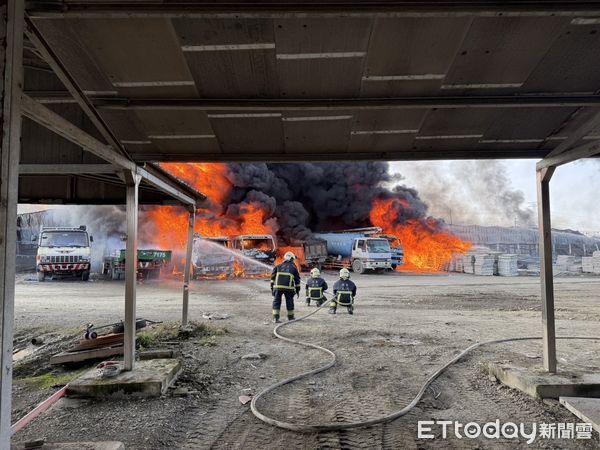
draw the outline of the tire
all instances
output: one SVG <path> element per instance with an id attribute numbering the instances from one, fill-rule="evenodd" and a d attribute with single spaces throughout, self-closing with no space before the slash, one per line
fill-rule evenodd
<path id="1" fill-rule="evenodd" d="M 81 275 L 81 280 L 83 281 L 87 281 L 89 280 L 90 272 L 88 271 L 83 271 Z"/>
<path id="2" fill-rule="evenodd" d="M 38 282 L 44 282 L 45 280 L 45 272 L 39 271 L 38 270 L 37 275 Z"/>
<path id="3" fill-rule="evenodd" d="M 361 261 L 357 259 L 358 260 L 354 260 L 352 264 L 352 271 L 358 274 L 363 274 L 365 270 L 363 265 Z"/>

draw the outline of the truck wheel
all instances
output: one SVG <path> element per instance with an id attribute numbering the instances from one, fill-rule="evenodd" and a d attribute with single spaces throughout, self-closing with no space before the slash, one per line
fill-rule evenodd
<path id="1" fill-rule="evenodd" d="M 37 271 L 37 276 L 38 282 L 43 282 L 45 279 L 45 272 L 39 271 L 38 273 Z"/>
<path id="2" fill-rule="evenodd" d="M 365 270 L 363 265 L 361 261 L 359 260 L 354 260 L 352 264 L 352 269 L 355 273 L 360 274 L 364 273 Z"/>
<path id="3" fill-rule="evenodd" d="M 87 281 L 89 280 L 90 272 L 88 271 L 83 271 L 81 275 L 82 282 L 83 281 Z"/>

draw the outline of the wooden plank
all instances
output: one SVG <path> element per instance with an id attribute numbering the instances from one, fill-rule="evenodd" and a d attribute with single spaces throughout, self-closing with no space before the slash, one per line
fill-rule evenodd
<path id="1" fill-rule="evenodd" d="M 0 6 L 0 39 L 3 44 L 0 48 L 0 71 L 3 75 L 0 85 L 0 125 L 2 129 L 0 148 L 0 306 L 1 313 L 0 322 L 1 331 L 0 374 L 0 448 L 10 449 L 12 388 L 12 366 L 15 281 L 16 235 L 16 224 L 18 193 L 18 168 L 21 144 L 21 112 L 20 108 L 23 78 L 22 59 L 24 7 L 24 2 L 19 0 L 9 0 Z"/>
<path id="2" fill-rule="evenodd" d="M 62 352 L 50 358 L 50 364 L 57 365 L 55 364 L 60 364 L 85 361 L 92 359 L 99 359 L 117 355 L 122 355 L 125 349 L 122 347 L 116 347 L 97 349 L 88 350 L 76 352 Z"/>
<path id="3" fill-rule="evenodd" d="M 100 348 L 115 345 L 123 345 L 124 333 L 116 333 L 112 334 L 104 335 L 100 336 L 95 339 L 81 339 L 78 344 L 66 350 L 68 352 L 74 352 L 96 348 Z"/>

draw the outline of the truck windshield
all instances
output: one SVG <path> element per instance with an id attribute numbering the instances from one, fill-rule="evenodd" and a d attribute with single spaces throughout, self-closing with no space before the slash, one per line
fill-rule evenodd
<path id="1" fill-rule="evenodd" d="M 385 239 L 372 239 L 367 241 L 367 251 L 374 253 L 390 253 L 390 247 L 389 242 Z"/>
<path id="2" fill-rule="evenodd" d="M 242 242 L 242 246 L 244 250 L 249 250 L 253 249 L 265 251 L 273 251 L 274 249 L 273 241 L 270 239 L 244 239 Z"/>
<path id="3" fill-rule="evenodd" d="M 86 232 L 64 231 L 47 231 L 42 233 L 40 247 L 88 247 L 88 237 Z"/>

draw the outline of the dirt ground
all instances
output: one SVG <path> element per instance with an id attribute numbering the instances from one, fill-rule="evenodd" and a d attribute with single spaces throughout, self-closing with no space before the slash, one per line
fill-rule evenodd
<path id="1" fill-rule="evenodd" d="M 71 399 L 63 400 L 13 438 L 16 443 L 42 438 L 50 442 L 93 440 L 120 440 L 133 449 L 194 448 L 236 449 L 323 448 L 339 449 L 462 448 L 599 448 L 598 434 L 594 432 L 592 440 L 539 439 L 529 446 L 524 439 L 441 439 L 418 439 L 417 420 L 449 420 L 484 423 L 490 421 L 523 423 L 529 428 L 532 423 L 581 422 L 556 403 L 535 400 L 490 380 L 480 367 L 486 361 L 509 361 L 523 355 L 541 365 L 541 343 L 504 344 L 477 350 L 444 373 L 426 393 L 422 402 L 409 414 L 385 425 L 340 432 L 300 434 L 278 429 L 259 421 L 237 397 L 254 393 L 279 380 L 323 364 L 328 358 L 322 353 L 274 339 L 270 321 L 271 299 L 267 280 L 236 280 L 232 281 L 194 281 L 190 292 L 190 318 L 200 323 L 209 323 L 214 333 L 174 343 L 157 342 L 157 347 L 174 346 L 184 355 L 184 370 L 175 388 L 162 398 L 141 400 L 116 399 L 99 402 Z M 337 352 L 338 364 L 330 370 L 279 390 L 257 405 L 265 414 L 292 422 L 307 423 L 343 422 L 370 419 L 405 407 L 428 376 L 457 353 L 475 342 L 514 336 L 541 335 L 539 279 L 526 277 L 508 278 L 461 275 L 422 276 L 395 274 L 352 276 L 359 288 L 354 317 L 341 310 L 333 317 L 324 310 L 306 320 L 284 328 L 284 335 L 320 344 Z M 119 321 L 123 312 L 124 283 L 103 281 L 56 281 L 41 283 L 30 281 L 31 276 L 19 276 L 16 288 L 16 333 L 23 343 L 33 334 L 49 336 L 51 351 L 82 333 L 85 323 L 101 324 Z M 600 277 L 556 278 L 557 335 L 600 335 Z M 32 387 L 31 378 L 51 371 L 58 380 L 73 373 L 47 367 L 47 351 L 39 350 L 16 364 L 13 413 L 15 420 L 57 389 L 57 385 Z M 178 321 L 181 313 L 181 284 L 154 280 L 138 285 L 138 316 L 153 320 Z M 558 341 L 559 364 L 600 370 L 600 342 Z M 228 314 L 225 320 L 208 321 L 202 313 Z M 313 310 L 297 300 L 297 316 Z M 247 353 L 265 353 L 262 360 L 242 359 Z M 334 273 L 325 273 L 326 280 L 335 281 Z"/>

